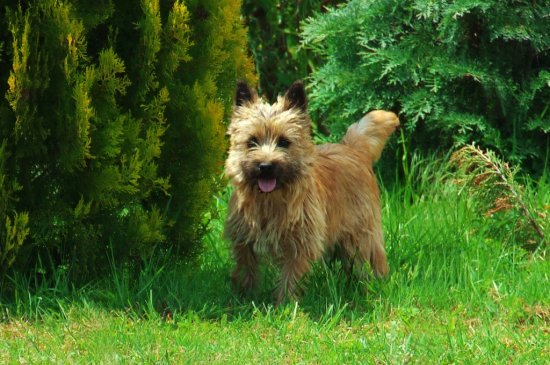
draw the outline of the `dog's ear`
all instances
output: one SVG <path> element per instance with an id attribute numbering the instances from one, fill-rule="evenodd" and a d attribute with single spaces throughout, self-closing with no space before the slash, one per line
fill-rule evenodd
<path id="1" fill-rule="evenodd" d="M 255 90 L 249 87 L 249 85 L 244 81 L 240 80 L 237 84 L 235 103 L 236 106 L 241 106 L 247 103 L 254 102 L 257 98 L 257 94 Z"/>
<path id="2" fill-rule="evenodd" d="M 299 80 L 293 83 L 289 88 L 285 94 L 284 99 L 284 109 L 287 110 L 293 108 L 299 109 L 304 112 L 307 112 L 307 99 L 303 82 Z"/>

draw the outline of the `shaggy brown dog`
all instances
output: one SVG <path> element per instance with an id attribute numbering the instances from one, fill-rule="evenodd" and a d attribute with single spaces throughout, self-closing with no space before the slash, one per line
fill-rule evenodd
<path id="1" fill-rule="evenodd" d="M 280 303 L 286 296 L 295 297 L 298 281 L 323 254 L 336 248 L 357 272 L 363 272 L 365 262 L 370 262 L 374 275 L 385 276 L 389 271 L 384 248 L 378 187 L 372 166 L 379 158 L 386 141 L 400 123 L 393 112 L 372 111 L 350 127 L 340 144 L 313 145 L 305 91 L 302 82 L 295 82 L 283 97 L 271 105 L 256 96 L 256 92 L 243 83 L 238 84 L 235 107 L 228 132 L 230 136 L 230 149 L 226 164 L 226 173 L 235 189 L 230 201 L 225 234 L 232 242 L 233 257 L 237 263 L 231 278 L 239 290 L 246 291 L 257 287 L 259 272 L 259 256 L 269 256 L 281 269 L 281 276 L 276 293 L 276 304 Z"/>

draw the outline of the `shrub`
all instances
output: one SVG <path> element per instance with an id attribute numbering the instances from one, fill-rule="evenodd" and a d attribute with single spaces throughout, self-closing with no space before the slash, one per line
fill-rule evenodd
<path id="1" fill-rule="evenodd" d="M 480 0 L 395 1 L 351 0 L 347 5 L 316 16 L 304 25 L 303 42 L 316 56 L 324 59 L 324 64 L 311 75 L 312 109 L 325 116 L 332 132 L 340 135 L 347 125 L 372 108 L 386 108 L 399 112 L 412 147 L 430 151 L 435 146 L 446 148 L 454 143 L 463 144 L 473 141 L 495 150 L 512 162 L 521 163 L 532 171 L 540 172 L 548 161 L 550 122 L 548 103 L 550 99 L 550 37 L 547 26 L 548 8 L 543 2 Z"/>
<path id="2" fill-rule="evenodd" d="M 169 86 L 172 102 L 167 106 L 166 115 L 170 121 L 170 128 L 166 136 L 160 166 L 162 173 L 171 177 L 172 188 L 170 197 L 160 196 L 170 218 L 169 242 L 173 242 L 186 254 L 199 248 L 200 238 L 204 232 L 202 219 L 204 211 L 210 207 L 213 191 L 220 187 L 220 181 L 212 177 L 222 173 L 224 155 L 226 148 L 225 138 L 226 126 L 225 122 L 230 116 L 237 79 L 245 79 L 256 84 L 253 61 L 247 56 L 247 44 L 246 29 L 241 22 L 241 0 L 195 0 L 185 2 L 191 14 L 190 23 L 193 33 L 192 41 L 195 45 L 189 52 L 190 60 L 182 67 L 178 69 Z"/>
<path id="3" fill-rule="evenodd" d="M 336 0 L 308 0 L 304 1 L 270 0 L 255 1 L 251 0 L 243 0 L 243 11 L 249 31 L 249 39 L 251 51 L 254 56 L 258 74 L 260 78 L 259 83 L 259 92 L 272 100 L 276 99 L 277 94 L 283 92 L 296 80 L 305 78 L 311 71 L 311 67 L 315 64 L 312 52 L 300 46 L 300 22 L 310 16 L 317 11 L 323 11 L 327 6 L 343 2 Z"/>
<path id="4" fill-rule="evenodd" d="M 73 270 L 83 273 L 105 265 L 106 246 L 110 244 L 117 260 L 147 257 L 157 245 L 172 246 L 180 253 L 193 251 L 200 235 L 201 215 L 215 185 L 214 175 L 219 174 L 224 148 L 224 120 L 230 109 L 234 80 L 243 77 L 253 82 L 252 64 L 245 54 L 245 30 L 240 21 L 240 0 L 209 1 L 105 0 L 96 2 L 43 0 L 38 2 L 9 1 L 0 11 L 0 93 L 6 96 L 0 102 L 0 258 L 5 266 L 14 262 L 20 270 L 34 266 L 39 253 L 46 251 L 57 264 L 68 260 L 73 263 Z"/>

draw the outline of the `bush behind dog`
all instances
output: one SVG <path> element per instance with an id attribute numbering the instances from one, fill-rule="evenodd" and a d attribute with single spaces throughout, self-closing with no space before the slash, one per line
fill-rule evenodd
<path id="1" fill-rule="evenodd" d="M 342 135 L 350 122 L 371 109 L 386 109 L 398 112 L 403 123 L 408 148 L 426 152 L 474 141 L 497 152 L 506 160 L 521 165 L 539 177 L 548 161 L 550 121 L 548 102 L 550 98 L 550 38 L 547 28 L 548 7 L 541 3 L 526 3 L 514 1 L 434 1 L 352 0 L 348 4 L 306 20 L 302 34 L 303 46 L 313 51 L 313 58 L 320 57 L 324 62 L 315 69 L 310 80 L 311 109 L 324 119 L 333 134 Z"/>

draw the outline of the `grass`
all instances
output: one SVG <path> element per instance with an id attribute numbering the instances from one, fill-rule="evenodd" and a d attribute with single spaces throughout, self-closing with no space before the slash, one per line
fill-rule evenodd
<path id="1" fill-rule="evenodd" d="M 549 269 L 545 245 L 534 251 L 521 249 L 523 236 L 514 234 L 514 222 L 501 222 L 499 216 L 487 218 L 476 203 L 455 185 L 437 161 L 413 159 L 408 187 L 383 189 L 383 216 L 391 274 L 386 281 L 348 282 L 337 268 L 318 263 L 308 278 L 307 289 L 299 303 L 288 303 L 276 309 L 272 307 L 271 288 L 276 271 L 266 268 L 261 290 L 250 300 L 235 298 L 230 289 L 228 274 L 231 268 L 228 246 L 220 237 L 226 205 L 224 198 L 216 200 L 218 216 L 212 218 L 212 230 L 205 239 L 205 249 L 195 266 L 174 262 L 169 255 L 160 253 L 137 272 L 117 265 L 116 258 L 110 257 L 112 271 L 110 276 L 83 287 L 73 287 L 65 266 L 46 269 L 48 275 L 29 278 L 14 275 L 4 287 L 0 305 L 0 363 L 355 363 L 483 364 L 487 363 L 546 364 L 550 362 L 549 314 L 550 288 L 548 284 Z M 544 177 L 528 189 L 532 203 L 548 212 L 550 187 Z"/>

